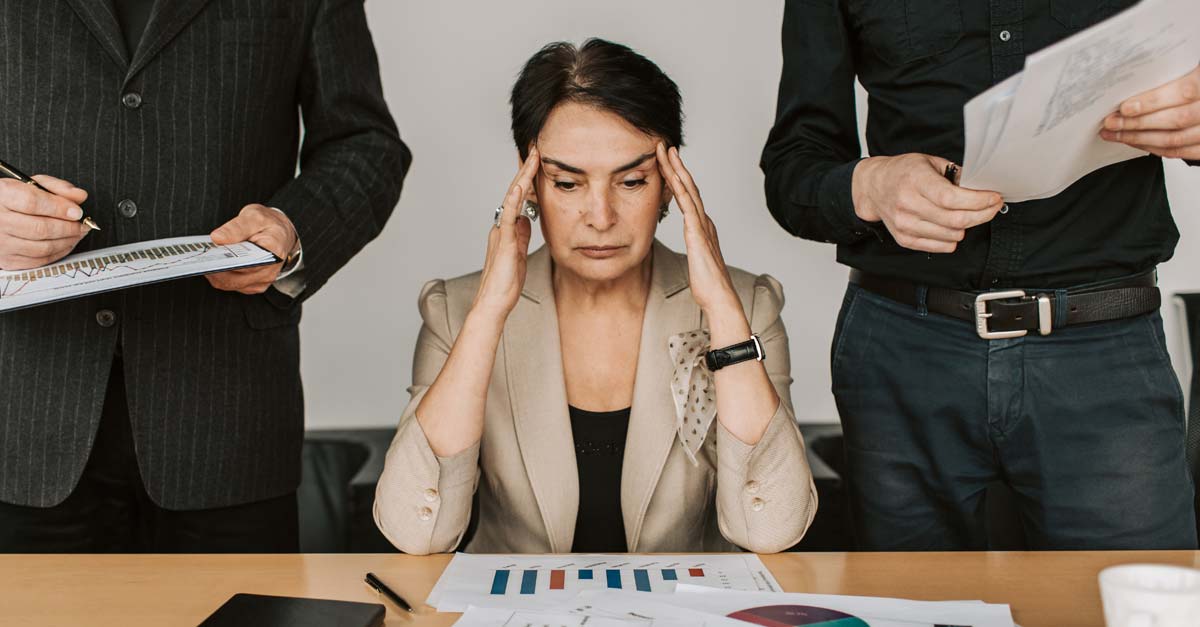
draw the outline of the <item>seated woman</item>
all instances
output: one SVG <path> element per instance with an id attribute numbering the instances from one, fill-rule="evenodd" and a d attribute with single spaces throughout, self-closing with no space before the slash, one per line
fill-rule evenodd
<path id="1" fill-rule="evenodd" d="M 788 340 L 780 314 L 784 295 L 776 279 L 725 267 L 713 223 L 676 149 L 683 142 L 679 89 L 656 65 L 624 46 L 592 38 L 579 48 L 565 43 L 548 44 L 527 62 L 511 93 L 513 134 L 522 164 L 494 218 L 482 272 L 425 285 L 418 301 L 424 323 L 416 345 L 411 393 L 378 485 L 374 518 L 384 535 L 399 549 L 416 555 L 459 549 L 475 506 L 478 521 L 463 551 L 498 553 L 729 551 L 779 552 L 799 542 L 814 516 L 817 500 L 802 440 L 793 418 Z M 654 240 L 672 197 L 683 214 L 686 258 Z M 529 255 L 530 215 L 539 214 L 545 245 Z"/>

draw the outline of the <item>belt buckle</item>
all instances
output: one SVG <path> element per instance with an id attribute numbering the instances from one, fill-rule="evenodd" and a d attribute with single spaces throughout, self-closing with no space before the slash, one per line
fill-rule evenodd
<path id="1" fill-rule="evenodd" d="M 1040 335 L 1045 336 L 1052 334 L 1053 318 L 1049 294 L 1039 294 L 1033 297 L 1028 297 L 1024 290 L 1010 290 L 1008 291 L 986 292 L 977 295 L 975 302 L 975 318 L 977 334 L 983 339 L 987 340 L 1023 337 L 1028 334 L 1028 330 L 1002 331 L 991 331 L 988 327 L 987 321 L 993 314 L 987 311 L 987 302 L 997 300 L 1005 300 L 1014 298 L 1035 298 L 1038 303 L 1038 330 Z"/>
<path id="2" fill-rule="evenodd" d="M 987 311 L 987 302 L 992 301 L 1026 297 L 1026 292 L 1022 290 L 1010 290 L 1006 291 L 985 292 L 976 296 L 974 308 L 976 328 L 979 337 L 986 340 L 1015 338 L 1027 336 L 1028 330 L 1000 331 L 991 331 L 988 327 L 988 320 L 993 314 Z"/>

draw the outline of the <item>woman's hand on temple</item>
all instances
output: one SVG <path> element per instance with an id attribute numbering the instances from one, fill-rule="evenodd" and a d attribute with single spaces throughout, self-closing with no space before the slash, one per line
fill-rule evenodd
<path id="1" fill-rule="evenodd" d="M 503 201 L 498 225 L 490 230 L 488 237 L 487 251 L 480 284 L 472 309 L 504 321 L 517 303 L 524 284 L 531 231 L 530 221 L 520 213 L 527 194 L 533 189 L 534 181 L 540 165 L 540 156 L 535 146 L 530 152 L 515 177 Z"/>
<path id="2" fill-rule="evenodd" d="M 715 224 L 707 215 L 698 189 L 682 161 L 676 148 L 666 148 L 661 142 L 657 148 L 657 157 L 661 173 L 671 189 L 684 218 L 684 236 L 687 252 L 690 285 L 693 297 L 713 326 L 713 342 L 715 347 L 722 340 L 717 337 L 719 327 L 732 326 L 744 327 L 744 336 L 735 341 L 743 341 L 749 337 L 748 325 L 721 252 Z M 736 334 L 743 334 L 743 329 L 729 329 Z"/>

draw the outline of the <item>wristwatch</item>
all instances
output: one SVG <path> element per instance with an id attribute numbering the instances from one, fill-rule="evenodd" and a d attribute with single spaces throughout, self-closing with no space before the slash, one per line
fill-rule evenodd
<path id="1" fill-rule="evenodd" d="M 753 359 L 761 362 L 767 357 L 757 334 L 753 334 L 748 341 L 723 348 L 708 351 L 705 356 L 705 363 L 709 370 L 714 372 L 730 365 Z"/>

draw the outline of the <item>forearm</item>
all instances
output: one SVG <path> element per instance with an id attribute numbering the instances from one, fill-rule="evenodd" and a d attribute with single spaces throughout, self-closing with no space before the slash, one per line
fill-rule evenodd
<path id="1" fill-rule="evenodd" d="M 449 457 L 474 445 L 482 436 L 484 413 L 489 383 L 504 323 L 504 317 L 472 310 L 456 340 L 443 367 L 416 410 L 416 417 L 428 440 L 430 447 L 438 457 Z"/>
<path id="2" fill-rule="evenodd" d="M 718 421 L 732 434 L 745 444 L 753 446 L 760 441 L 779 405 L 780 401 L 762 361 L 746 361 L 721 368 L 714 375 L 716 390 Z M 741 305 L 735 300 L 709 316 L 709 326 L 711 337 L 711 348 L 718 349 L 749 340 L 752 330 Z"/>

